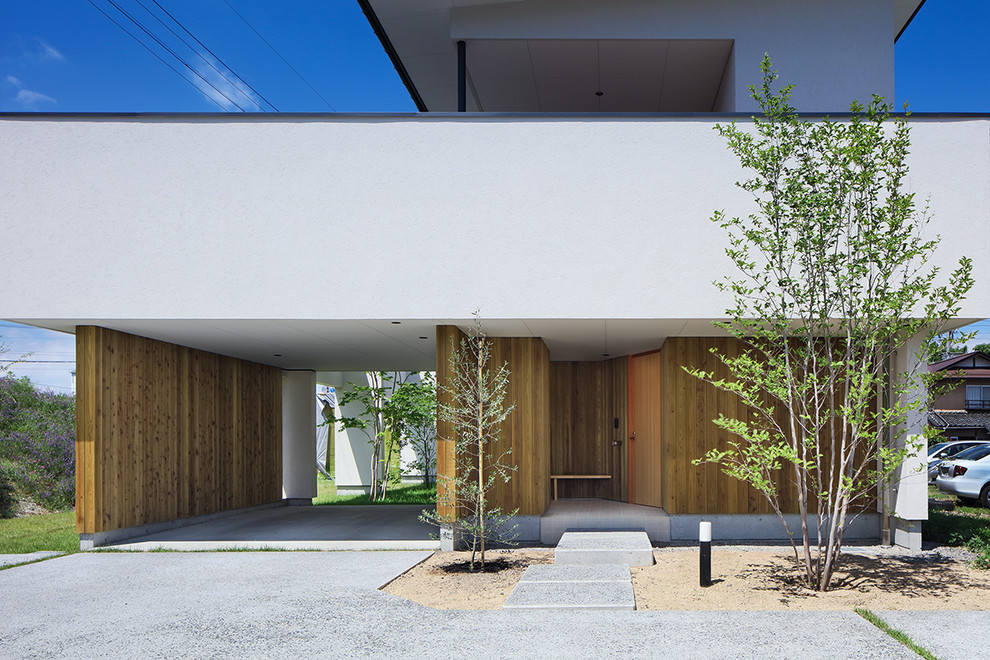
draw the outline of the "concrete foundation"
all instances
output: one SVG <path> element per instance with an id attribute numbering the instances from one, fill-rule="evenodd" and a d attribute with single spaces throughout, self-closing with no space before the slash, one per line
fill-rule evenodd
<path id="1" fill-rule="evenodd" d="M 920 551 L 922 548 L 922 521 L 907 521 L 892 516 L 890 520 L 891 540 L 893 544 L 907 549 L 913 551 Z"/>
<path id="2" fill-rule="evenodd" d="M 699 522 L 706 521 L 712 522 L 712 538 L 716 541 L 786 541 L 788 537 L 780 520 L 775 514 L 715 514 L 709 515 L 681 514 L 670 516 L 670 540 L 675 541 L 698 541 Z M 861 514 L 847 529 L 844 536 L 844 541 L 878 541 L 880 537 L 880 515 L 875 513 Z M 786 514 L 785 518 L 792 534 L 798 539 L 801 535 L 800 515 L 796 514 Z M 813 532 L 812 538 L 817 538 Z"/>

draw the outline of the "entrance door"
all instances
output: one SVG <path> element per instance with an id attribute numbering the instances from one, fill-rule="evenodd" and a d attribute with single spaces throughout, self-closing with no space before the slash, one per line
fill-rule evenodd
<path id="1" fill-rule="evenodd" d="M 630 432 L 629 451 L 629 503 L 661 507 L 661 351 L 657 351 L 631 356 L 629 360 L 629 428 Z"/>

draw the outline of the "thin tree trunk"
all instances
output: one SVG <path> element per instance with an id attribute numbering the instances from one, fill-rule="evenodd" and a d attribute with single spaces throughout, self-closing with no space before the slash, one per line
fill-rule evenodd
<path id="1" fill-rule="evenodd" d="M 483 380 L 484 376 L 483 371 L 482 355 L 479 349 L 477 369 L 477 385 L 479 389 L 477 420 L 477 435 L 478 457 L 477 467 L 478 477 L 478 506 L 476 507 L 479 517 L 481 552 L 481 567 L 484 571 L 485 555 L 485 513 L 484 476 L 484 397 L 480 394 L 484 387 Z"/>

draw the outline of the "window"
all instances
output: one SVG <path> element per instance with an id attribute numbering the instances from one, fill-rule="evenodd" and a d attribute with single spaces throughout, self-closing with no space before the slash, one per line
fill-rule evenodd
<path id="1" fill-rule="evenodd" d="M 966 388 L 966 410 L 990 410 L 990 386 L 968 385 Z"/>

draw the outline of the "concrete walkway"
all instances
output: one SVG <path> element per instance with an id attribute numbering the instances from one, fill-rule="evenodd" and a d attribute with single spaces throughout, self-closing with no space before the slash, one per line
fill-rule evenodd
<path id="1" fill-rule="evenodd" d="M 466 657 L 545 658 L 603 657 L 608 658 L 899 658 L 916 660 L 917 656 L 852 612 L 571 612 L 436 611 L 375 590 L 428 555 L 424 552 L 268 552 L 264 553 L 82 553 L 0 571 L 0 594 L 5 606 L 0 622 L 0 655 L 7 657 L 187 657 L 282 658 L 315 657 L 401 658 Z M 905 617 L 930 631 L 914 638 L 946 659 L 988 657 L 982 641 L 990 630 L 990 613 L 904 612 Z"/>
<path id="2" fill-rule="evenodd" d="M 331 506 L 273 507 L 243 512 L 199 523 L 135 537 L 108 547 L 117 549 L 136 550 L 166 549 L 180 551 L 194 551 L 228 549 L 338 550 L 439 550 L 439 541 L 429 538 L 437 529 L 419 521 L 418 517 L 424 507 L 420 505 L 347 505 Z"/>

